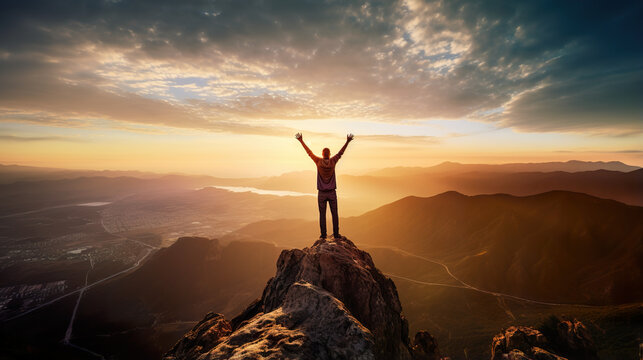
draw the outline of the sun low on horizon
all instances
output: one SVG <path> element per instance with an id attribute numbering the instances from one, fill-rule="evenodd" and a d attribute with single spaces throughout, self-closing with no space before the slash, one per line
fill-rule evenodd
<path id="1" fill-rule="evenodd" d="M 340 165 L 346 173 L 396 166 L 430 166 L 447 160 L 468 163 L 505 163 L 579 160 L 618 161 L 643 167 L 643 89 L 642 4 L 638 2 L 566 2 L 382 1 L 217 1 L 146 2 L 124 1 L 68 1 L 2 2 L 0 20 L 0 163 L 75 169 L 103 169 L 206 174 L 228 177 L 272 175 L 311 168 L 294 136 L 298 131 L 318 156 L 324 146 L 338 152 L 349 132 L 356 135 L 350 146 L 350 161 Z"/>

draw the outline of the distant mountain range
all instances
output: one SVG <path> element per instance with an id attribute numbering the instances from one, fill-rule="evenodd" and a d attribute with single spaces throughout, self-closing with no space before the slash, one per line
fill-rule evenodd
<path id="1" fill-rule="evenodd" d="M 506 173 L 515 172 L 555 172 L 559 171 L 568 172 L 582 172 L 600 170 L 608 170 L 613 171 L 628 172 L 640 169 L 640 167 L 628 165 L 618 161 L 611 161 L 607 162 L 599 161 L 585 161 L 572 160 L 564 162 L 523 163 L 487 164 L 465 164 L 449 161 L 430 167 L 397 167 L 380 169 L 366 173 L 365 175 L 378 176 L 391 176 L 414 175 L 432 173 L 449 173 L 451 174 L 473 172 L 502 172 Z"/>
<path id="2" fill-rule="evenodd" d="M 0 164 L 0 184 L 5 184 L 20 181 L 54 180 L 63 179 L 68 179 L 82 177 L 94 177 L 98 176 L 107 177 L 125 177 L 148 178 L 154 178 L 164 176 L 161 174 L 137 171 L 124 171 L 102 170 L 80 170 L 42 167 L 38 167 L 17 165 L 8 165 Z"/>
<path id="3" fill-rule="evenodd" d="M 483 289 L 517 295 L 544 301 L 611 304 L 643 301 L 643 225 L 643 208 L 572 192 L 554 191 L 522 198 L 503 194 L 491 195 L 466 196 L 456 192 L 448 192 L 430 198 L 407 197 L 359 216 L 341 219 L 340 230 L 363 246 L 393 247 L 438 260 L 448 265 L 452 272 L 466 282 Z M 223 238 L 270 241 L 283 246 L 302 246 L 296 243 L 284 242 L 281 234 L 287 233 L 289 238 L 309 238 L 316 235 L 315 221 L 293 220 L 275 220 L 251 224 Z"/>
<path id="4" fill-rule="evenodd" d="M 402 176 L 432 173 L 496 172 L 551 172 L 556 171 L 573 172 L 605 170 L 628 172 L 642 168 L 626 164 L 619 161 L 585 161 L 571 160 L 564 162 L 525 163 L 488 164 L 465 164 L 447 161 L 437 165 L 428 167 L 393 167 L 369 171 L 363 174 L 370 176 Z M 19 181 L 47 180 L 66 179 L 81 177 L 116 177 L 157 178 L 167 176 L 167 174 L 139 171 L 115 170 L 82 170 L 0 164 L 0 184 L 4 184 Z M 278 177 L 244 178 L 223 178 L 206 176 L 223 181 L 232 181 L 237 184 L 255 179 L 259 181 Z M 203 175 L 170 174 L 179 177 L 185 176 L 190 177 L 207 177 Z M 299 171 L 301 172 L 286 173 L 287 176 L 308 173 L 308 171 Z"/>
<path id="5" fill-rule="evenodd" d="M 547 172 L 532 171 L 522 172 L 478 171 L 467 167 L 470 171 L 460 168 L 461 171 L 410 172 L 392 173 L 385 175 L 338 175 L 338 193 L 352 216 L 409 195 L 422 196 L 432 196 L 444 192 L 453 190 L 469 195 L 503 193 L 515 195 L 531 195 L 554 190 L 563 190 L 586 193 L 594 196 L 611 199 L 634 205 L 643 205 L 643 169 L 626 172 L 607 170 L 597 170 L 574 172 L 559 171 Z M 292 173 L 260 181 L 251 186 L 262 188 L 298 191 L 311 191 L 315 173 L 310 173 Z"/>
<path id="6" fill-rule="evenodd" d="M 430 196 L 453 190 L 469 195 L 503 193 L 515 195 L 531 195 L 554 190 L 563 190 L 581 192 L 634 205 L 643 205 L 643 169 L 618 162 L 593 162 L 570 161 L 564 162 L 488 165 L 482 164 L 463 164 L 448 162 L 432 167 L 422 168 L 389 168 L 371 172 L 365 175 L 346 175 L 338 172 L 338 190 L 341 200 L 340 207 L 344 215 L 357 215 L 407 196 Z M 15 166 L 0 166 L 0 196 L 2 213 L 4 207 L 28 209 L 36 204 L 45 202 L 51 206 L 59 204 L 64 200 L 56 201 L 64 195 L 90 192 L 97 199 L 113 198 L 127 194 L 157 190 L 196 188 L 206 186 L 241 186 L 272 190 L 283 190 L 310 193 L 315 192 L 315 173 L 311 171 L 294 172 L 272 177 L 244 178 L 223 178 L 189 175 L 164 175 L 135 172 L 55 170 Z"/>

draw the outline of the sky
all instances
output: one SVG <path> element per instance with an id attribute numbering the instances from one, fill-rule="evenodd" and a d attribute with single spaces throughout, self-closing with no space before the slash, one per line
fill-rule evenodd
<path id="1" fill-rule="evenodd" d="M 67 168 L 134 170 L 207 174 L 222 176 L 261 176 L 310 169 L 311 164 L 293 135 L 299 131 L 315 153 L 328 146 L 334 154 L 344 143 L 347 132 L 356 134 L 344 158 L 343 170 L 350 172 L 393 166 L 428 166 L 445 161 L 484 163 L 584 160 L 617 160 L 643 167 L 643 2 L 639 1 L 309 1 L 305 0 L 223 1 L 118 1 L 7 1 L 0 2 L 0 163 Z"/>

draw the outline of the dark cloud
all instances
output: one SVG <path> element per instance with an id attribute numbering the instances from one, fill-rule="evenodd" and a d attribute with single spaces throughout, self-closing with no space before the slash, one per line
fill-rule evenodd
<path id="1" fill-rule="evenodd" d="M 562 2 L 537 1 L 533 2 L 487 3 L 476 5 L 465 2 L 449 1 L 446 13 L 465 19 L 467 29 L 476 30 L 473 41 L 474 46 L 467 62 L 483 61 L 488 66 L 495 66 L 503 70 L 503 75 L 519 75 L 522 68 L 535 69 L 518 80 L 506 81 L 509 77 L 500 77 L 493 82 L 508 87 L 510 95 L 514 96 L 502 118 L 506 124 L 530 131 L 549 131 L 564 130 L 578 131 L 602 129 L 609 133 L 643 131 L 641 121 L 643 114 L 643 51 L 639 41 L 643 36 L 643 4 L 624 1 Z"/>
<path id="2" fill-rule="evenodd" d="M 242 132 L 268 131 L 252 119 L 297 119 L 333 117 L 374 118 L 387 120 L 436 117 L 457 118 L 461 117 L 482 118 L 526 131 L 587 131 L 617 134 L 642 132 L 643 101 L 643 47 L 639 46 L 643 33 L 643 3 L 628 1 L 561 2 L 553 1 L 314 1 L 60 1 L 4 1 L 0 7 L 0 106 L 5 109 L 48 112 L 80 116 L 94 116 L 130 122 Z M 184 101 L 165 101 L 159 95 L 138 91 L 116 74 L 109 77 L 99 54 L 118 53 L 121 68 L 131 68 L 134 77 L 139 68 L 153 62 L 166 62 L 178 68 L 189 66 L 211 76 L 212 81 L 231 88 L 230 94 Z"/>
<path id="3" fill-rule="evenodd" d="M 539 89 L 521 95 L 509 107 L 505 116 L 509 125 L 532 131 L 545 131 L 560 130 L 581 131 L 594 128 L 604 129 L 606 133 L 618 135 L 622 134 L 626 135 L 643 131 L 643 110 L 640 105 L 643 101 L 643 70 L 624 72 L 625 73 L 588 75 L 580 78 L 568 79 L 564 81 L 554 81 Z"/>

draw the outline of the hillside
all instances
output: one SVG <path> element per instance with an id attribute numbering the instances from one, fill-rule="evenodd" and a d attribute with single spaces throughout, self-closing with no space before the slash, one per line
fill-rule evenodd
<path id="1" fill-rule="evenodd" d="M 407 197 L 357 217 L 345 218 L 340 221 L 340 232 L 351 234 L 353 239 L 362 246 L 398 248 L 444 262 L 453 273 L 468 283 L 481 288 L 545 301 L 610 304 L 643 301 L 643 290 L 638 286 L 643 280 L 643 208 L 572 192 L 556 191 L 532 196 L 520 197 L 499 194 L 492 195 L 466 196 L 453 191 L 429 198 Z M 280 244 L 279 234 L 285 233 L 304 236 L 315 235 L 315 222 L 277 220 L 251 224 L 222 239 L 261 239 Z"/>

